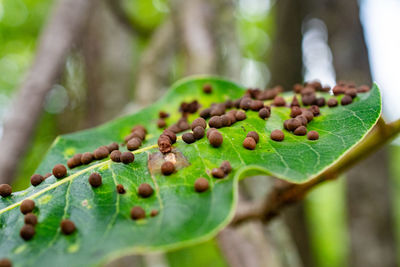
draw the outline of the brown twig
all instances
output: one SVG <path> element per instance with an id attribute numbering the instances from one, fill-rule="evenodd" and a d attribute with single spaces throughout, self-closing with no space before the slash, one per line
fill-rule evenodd
<path id="1" fill-rule="evenodd" d="M 58 78 L 63 69 L 66 57 L 72 46 L 82 33 L 89 14 L 95 0 L 60 0 L 56 3 L 54 11 L 41 36 L 36 56 L 32 66 L 29 71 L 12 105 L 12 109 L 5 120 L 4 127 L 4 134 L 0 142 L 0 146 L 2 151 L 0 155 L 0 183 L 10 183 L 15 175 L 18 162 L 30 141 L 33 131 L 41 113 L 45 97 L 47 93 L 52 87 Z"/>
<path id="2" fill-rule="evenodd" d="M 124 29 L 131 33 L 135 35 L 139 35 L 143 37 L 146 37 L 150 35 L 152 31 L 144 27 L 139 23 L 132 18 L 130 18 L 123 8 L 120 0 L 107 0 L 106 2 L 111 12 L 115 18 Z"/>
<path id="3" fill-rule="evenodd" d="M 156 30 L 151 38 L 146 50 L 142 53 L 135 86 L 136 89 L 135 94 L 135 102 L 143 106 L 151 103 L 160 95 L 161 89 L 166 87 L 166 83 L 170 72 L 170 66 L 176 51 L 176 42 L 174 25 L 170 19 L 166 19 L 166 21 Z"/>
<path id="4" fill-rule="evenodd" d="M 197 74 L 211 74 L 216 72 L 216 50 L 215 41 L 213 36 L 210 22 L 214 19 L 215 15 L 214 8 L 211 1 L 193 0 L 176 1 L 173 5 L 178 7 L 173 8 L 174 14 L 173 14 L 176 18 L 177 28 L 180 32 L 179 36 L 181 36 L 186 58 L 186 75 Z"/>
<path id="5" fill-rule="evenodd" d="M 394 138 L 400 133 L 400 119 L 387 125 L 381 117 L 378 122 L 365 139 L 335 164 L 329 168 L 323 173 L 317 177 L 303 184 L 294 184 L 278 180 L 274 187 L 264 201 L 245 207 L 239 207 L 231 224 L 236 225 L 249 220 L 258 219 L 267 222 L 274 218 L 285 207 L 300 200 L 314 187 L 322 182 L 334 179 L 340 174 L 363 159 L 370 155 Z"/>

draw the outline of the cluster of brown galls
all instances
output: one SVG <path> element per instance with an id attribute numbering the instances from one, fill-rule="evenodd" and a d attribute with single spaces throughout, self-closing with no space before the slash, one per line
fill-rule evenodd
<path id="1" fill-rule="evenodd" d="M 177 140 L 176 134 L 190 129 L 193 130 L 182 135 L 182 139 L 185 143 L 190 144 L 204 137 L 208 119 L 209 128 L 206 135 L 212 147 L 219 147 L 223 142 L 222 134 L 216 129 L 230 126 L 236 122 L 247 119 L 245 111 L 250 110 L 258 112 L 259 117 L 264 120 L 271 116 L 271 107 L 264 104 L 264 100 L 273 100 L 272 105 L 276 107 L 286 107 L 287 103 L 283 97 L 278 95 L 284 90 L 279 85 L 270 90 L 248 89 L 243 97 L 233 101 L 229 99 L 223 103 L 216 103 L 200 111 L 200 117 L 194 120 L 190 126 L 187 119 L 189 114 L 196 113 L 200 107 L 198 101 L 186 102 L 181 103 L 179 110 L 182 114 L 181 120 L 165 129 L 158 139 L 158 146 L 161 153 L 165 154 L 172 151 L 172 146 Z M 326 102 L 324 97 L 317 97 L 316 92 L 329 92 L 331 88 L 322 86 L 319 81 L 294 85 L 292 90 L 296 93 L 290 104 L 291 110 L 290 119 L 284 121 L 284 128 L 296 135 L 307 135 L 308 140 L 316 140 L 320 137 L 316 131 L 307 131 L 306 126 L 314 117 L 320 115 L 319 107 L 327 105 L 332 108 L 338 105 L 337 99 L 333 97 Z M 109 156 L 112 161 L 127 164 L 134 162 L 134 154 L 130 152 L 120 152 L 118 143 L 113 143 L 107 146 L 101 146 L 92 152 L 88 152 L 76 154 L 67 161 L 67 165 L 70 169 L 90 163 L 94 160 L 100 160 Z M 21 237 L 25 240 L 31 240 L 35 234 L 35 226 L 38 221 L 36 215 L 32 213 L 35 208 L 35 201 L 26 198 L 21 204 L 20 209 L 25 223 L 20 232 Z M 357 88 L 353 83 L 340 82 L 331 89 L 334 95 L 344 95 L 340 100 L 341 105 L 350 105 L 357 94 L 367 92 L 371 89 L 365 84 Z M 145 139 L 147 132 L 144 126 L 138 125 L 133 127 L 130 134 L 124 138 L 127 149 L 131 151 L 137 150 Z M 249 131 L 244 139 L 243 145 L 246 149 L 254 150 L 259 140 L 258 132 Z M 231 172 L 232 168 L 228 161 L 224 161 L 219 168 L 215 168 L 210 172 L 214 178 L 223 178 Z M 63 219 L 60 224 L 61 232 L 67 235 L 72 234 L 76 229 L 74 224 L 71 220 Z M 195 192 L 204 192 L 210 187 L 207 178 L 200 177 L 195 181 L 194 188 Z M 138 187 L 138 195 L 144 198 L 150 197 L 154 191 L 150 184 L 144 183 Z M 66 166 L 61 164 L 56 164 L 51 173 L 58 179 L 64 178 L 67 174 Z M 131 210 L 131 218 L 135 220 L 145 218 L 147 213 L 139 206 L 134 206 Z M 169 175 L 175 172 L 175 164 L 170 161 L 165 161 L 161 166 L 161 174 Z M 89 177 L 88 181 L 91 186 L 96 188 L 102 185 L 102 176 L 98 173 L 92 173 Z M 49 173 L 43 176 L 38 173 L 31 176 L 31 185 L 36 186 L 52 175 Z M 160 129 L 167 126 L 165 119 L 169 117 L 168 113 L 160 110 L 157 124 Z M 7 184 L 0 184 L 0 196 L 6 197 L 12 194 L 12 187 Z M 270 138 L 275 141 L 284 141 L 284 132 L 277 129 L 270 133 Z M 206 83 L 203 87 L 203 93 L 212 94 L 212 86 Z M 117 184 L 116 191 L 123 195 L 126 191 L 122 184 Z M 152 209 L 150 216 L 156 216 L 159 212 Z M 303 106 L 310 106 L 309 108 L 301 107 L 298 98 L 300 95 Z"/>

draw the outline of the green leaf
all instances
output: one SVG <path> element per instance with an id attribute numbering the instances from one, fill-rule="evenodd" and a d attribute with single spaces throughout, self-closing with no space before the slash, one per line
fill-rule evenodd
<path id="1" fill-rule="evenodd" d="M 359 142 L 375 124 L 381 113 L 381 99 L 379 90 L 375 85 L 369 93 L 360 94 L 351 105 L 332 108 L 321 108 L 321 116 L 317 117 L 307 126 L 308 130 L 317 130 L 320 135 L 319 141 L 310 141 L 304 136 L 298 136 L 285 132 L 285 140 L 279 143 L 269 139 L 270 132 L 275 129 L 282 129 L 283 121 L 289 117 L 290 108 L 272 108 L 272 116 L 266 121 L 259 119 L 257 112 L 247 111 L 247 119 L 220 130 L 224 138 L 221 148 L 211 147 L 206 138 L 189 145 L 179 139 L 174 146 L 188 161 L 188 166 L 167 177 L 160 174 L 150 174 L 147 163 L 150 154 L 157 152 L 157 139 L 161 131 L 155 127 L 159 111 L 164 110 L 170 113 L 167 123 L 171 124 L 179 118 L 178 109 L 181 102 L 197 99 L 204 108 L 213 103 L 241 97 L 245 88 L 225 80 L 211 77 L 198 77 L 181 81 L 173 85 L 171 90 L 155 104 L 135 114 L 123 117 L 96 128 L 58 137 L 37 171 L 43 174 L 49 172 L 56 163 L 64 163 L 74 154 L 93 150 L 99 146 L 116 141 L 120 143 L 134 125 L 144 124 L 149 133 L 141 149 L 135 151 L 135 162 L 127 165 L 112 162 L 107 159 L 69 170 L 68 177 L 58 180 L 53 177 L 47 179 L 42 184 L 0 199 L 0 257 L 10 257 L 16 266 L 85 266 L 99 264 L 123 255 L 178 248 L 208 240 L 229 223 L 234 214 L 237 197 L 238 179 L 257 174 L 269 174 L 291 182 L 302 183 L 319 175 Z M 34 211 L 39 219 L 34 238 L 27 242 L 20 238 L 19 231 L 23 224 L 23 216 L 19 210 L 20 202 L 27 198 L 34 199 L 38 208 Z M 133 205 L 141 205 L 148 215 L 153 208 L 160 211 L 158 216 L 136 221 L 129 219 L 130 210 Z M 229 160 L 234 169 L 224 180 L 211 178 L 210 170 L 220 165 L 223 160 Z M 247 132 L 255 129 L 260 135 L 260 141 L 254 151 L 243 149 L 242 144 Z M 59 225 L 62 218 L 70 218 L 77 225 L 77 232 L 70 236 L 61 235 Z M 144 182 L 151 184 L 156 191 L 150 198 L 143 199 L 137 196 L 137 187 Z M 210 183 L 210 190 L 201 194 L 194 192 L 193 183 L 199 177 L 206 177 Z M 89 174 L 96 171 L 103 175 L 103 185 L 94 189 L 88 184 Z M 201 89 L 205 83 L 210 83 L 214 89 L 212 94 L 204 94 Z M 115 186 L 120 183 L 126 187 L 128 193 L 121 195 L 116 193 Z M 287 100 L 291 99 L 292 93 L 285 93 Z M 199 115 L 194 114 L 189 117 L 190 122 Z"/>

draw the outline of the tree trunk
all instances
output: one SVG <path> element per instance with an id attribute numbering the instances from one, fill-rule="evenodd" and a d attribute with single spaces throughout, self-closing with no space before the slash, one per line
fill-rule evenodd
<path id="1" fill-rule="evenodd" d="M 303 0 L 280 0 L 276 2 L 276 31 L 270 57 L 268 64 L 271 72 L 271 78 L 270 85 L 274 86 L 279 84 L 283 86 L 285 90 L 291 90 L 294 83 L 302 82 L 303 78 L 302 71 L 302 37 L 301 26 L 303 19 L 303 11 L 304 7 Z"/>
<path id="2" fill-rule="evenodd" d="M 385 148 L 351 170 L 347 174 L 348 218 L 350 230 L 350 261 L 349 266 L 359 267 L 370 266 L 395 266 L 396 254 L 393 227 L 393 216 L 391 212 L 391 203 L 388 167 L 388 156 Z M 329 44 L 332 50 L 334 66 L 338 80 L 348 80 L 360 84 L 371 83 L 371 77 L 367 50 L 360 21 L 358 4 L 356 0 L 344 0 L 330 1 L 312 0 L 309 7 L 311 16 L 324 20 L 328 29 Z"/>

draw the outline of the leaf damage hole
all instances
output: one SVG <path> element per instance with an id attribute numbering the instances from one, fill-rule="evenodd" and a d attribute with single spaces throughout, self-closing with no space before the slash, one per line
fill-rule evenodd
<path id="1" fill-rule="evenodd" d="M 161 166 L 164 162 L 168 161 L 172 162 L 175 166 L 175 169 L 178 170 L 186 167 L 190 165 L 188 161 L 184 155 L 179 151 L 177 149 L 173 149 L 170 153 L 163 154 L 159 151 L 156 152 L 148 155 L 148 168 L 150 172 L 152 175 L 161 173 Z"/>

